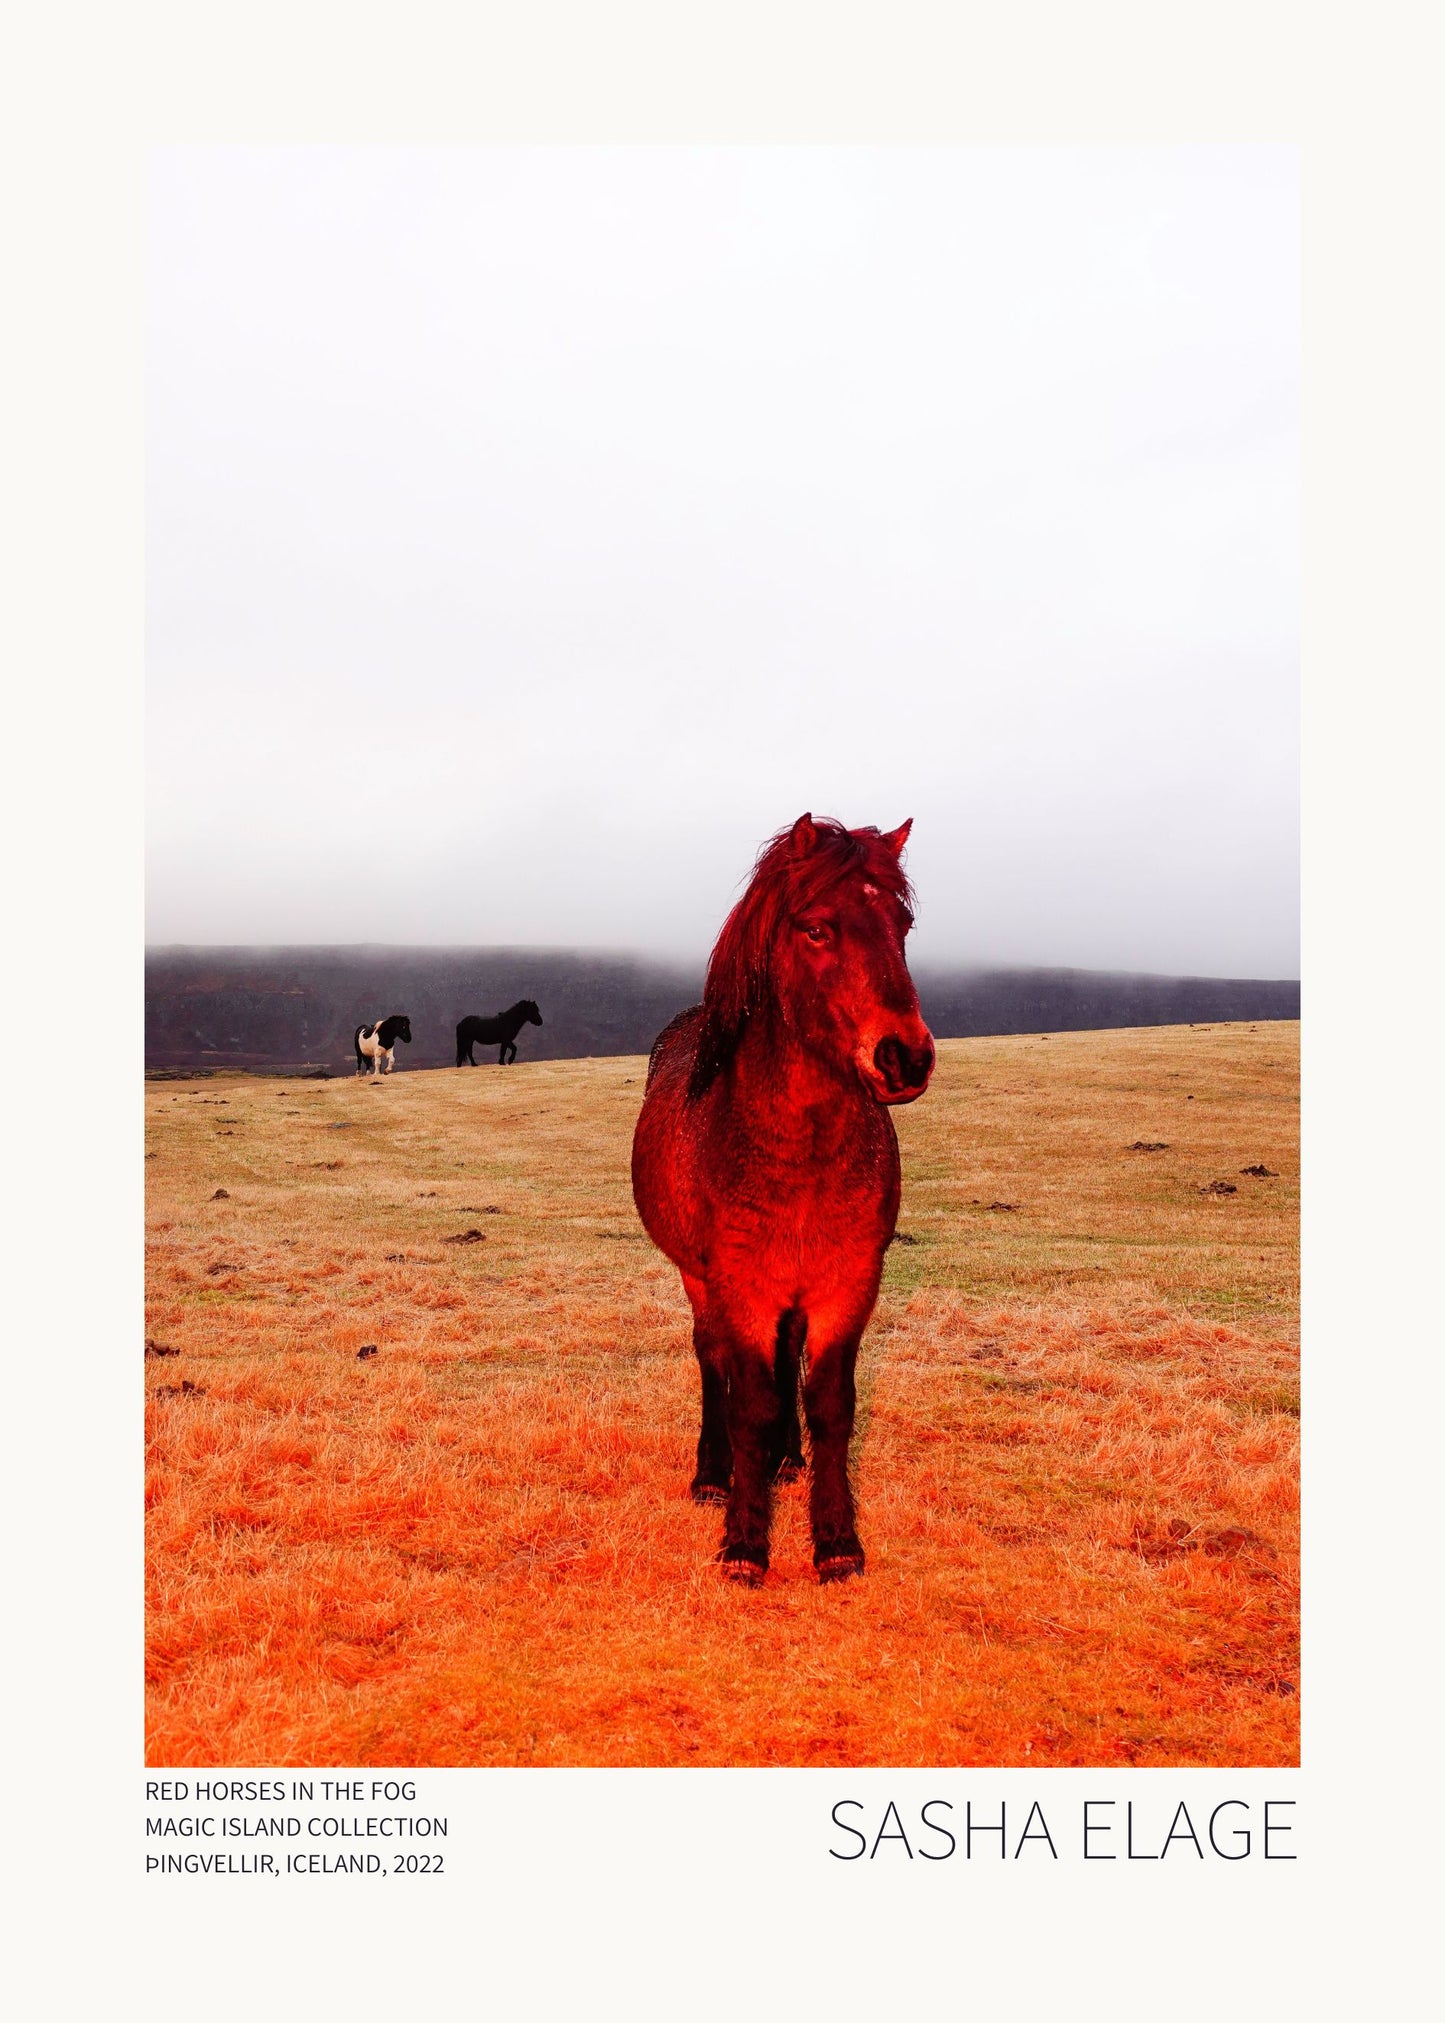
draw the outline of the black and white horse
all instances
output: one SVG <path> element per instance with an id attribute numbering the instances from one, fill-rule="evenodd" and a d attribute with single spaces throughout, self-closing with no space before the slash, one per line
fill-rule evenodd
<path id="1" fill-rule="evenodd" d="M 397 1040 L 410 1045 L 412 1037 L 408 1015 L 392 1015 L 372 1025 L 363 1025 L 357 1028 L 354 1037 L 358 1076 L 364 1075 L 369 1060 L 373 1078 L 394 1068 L 394 1050 Z"/>
<path id="2" fill-rule="evenodd" d="M 466 1016 L 457 1026 L 457 1066 L 476 1065 L 472 1050 L 476 1043 L 490 1044 L 500 1042 L 499 1064 L 505 1065 L 517 1058 L 516 1035 L 524 1024 L 542 1025 L 543 1021 L 535 1000 L 521 1000 L 503 1013 L 492 1017 Z"/>

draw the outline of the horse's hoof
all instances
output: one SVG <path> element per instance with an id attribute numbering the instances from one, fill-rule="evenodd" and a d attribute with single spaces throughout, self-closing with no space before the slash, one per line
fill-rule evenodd
<path id="1" fill-rule="evenodd" d="M 816 1561 L 816 1570 L 820 1584 L 827 1584 L 862 1575 L 865 1568 L 864 1555 L 860 1549 L 852 1552 L 834 1552 Z"/>
<path id="2" fill-rule="evenodd" d="M 790 1484 L 800 1479 L 805 1474 L 806 1464 L 801 1458 L 786 1457 L 779 1463 L 773 1478 L 774 1482 L 780 1485 Z"/>
<path id="3" fill-rule="evenodd" d="M 763 1582 L 767 1572 L 766 1560 L 760 1561 L 743 1553 L 739 1548 L 725 1548 L 720 1557 L 720 1570 L 724 1578 L 750 1588 L 758 1588 Z"/>
<path id="4" fill-rule="evenodd" d="M 716 1506 L 726 1505 L 729 1494 L 729 1485 L 697 1477 L 690 1486 L 690 1494 L 693 1501 L 699 1505 Z"/>

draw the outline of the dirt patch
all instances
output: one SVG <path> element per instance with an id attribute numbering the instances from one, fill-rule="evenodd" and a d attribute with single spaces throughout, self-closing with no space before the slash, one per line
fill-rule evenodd
<path id="1" fill-rule="evenodd" d="M 1159 1563 L 1187 1554 L 1200 1553 L 1214 1559 L 1235 1559 L 1249 1549 L 1272 1556 L 1272 1549 L 1256 1532 L 1242 1525 L 1209 1526 L 1192 1524 L 1186 1519 L 1176 1518 L 1169 1521 L 1163 1534 L 1138 1524 L 1130 1540 L 1131 1547 L 1139 1556 L 1152 1563 Z"/>
<path id="2" fill-rule="evenodd" d="M 174 1347 L 162 1344 L 148 1338 L 145 1343 L 145 1359 L 174 1357 L 179 1355 L 180 1351 Z"/>
<path id="3" fill-rule="evenodd" d="M 1204 1197 L 1224 1197 L 1236 1195 L 1238 1190 L 1234 1183 L 1219 1178 L 1199 1187 L 1197 1191 Z"/>
<path id="4" fill-rule="evenodd" d="M 188 1396 L 206 1396 L 205 1388 L 189 1380 L 183 1380 L 177 1385 L 165 1385 L 158 1387 L 154 1394 L 158 1399 Z"/>
<path id="5" fill-rule="evenodd" d="M 1263 1178 L 1270 1177 L 1278 1177 L 1277 1173 L 1262 1163 L 1259 1163 L 1240 1169 L 1244 1176 Z"/>
<path id="6" fill-rule="evenodd" d="M 1128 1149 L 1135 1152 L 1146 1153 L 1154 1153 L 1169 1149 L 1168 1143 L 1161 1141 L 1147 1141 L 1137 1140 Z"/>
<path id="7" fill-rule="evenodd" d="M 208 1198 L 213 1201 L 229 1200 L 231 1197 L 227 1189 L 219 1188 Z"/>
<path id="8" fill-rule="evenodd" d="M 466 1231 L 441 1239 L 444 1243 L 452 1245 L 463 1245 L 484 1242 L 486 1239 L 484 1234 L 476 1228 L 472 1228 Z"/>
<path id="9" fill-rule="evenodd" d="M 1172 1544 L 1180 1551 L 1202 1551 L 1212 1557 L 1235 1557 L 1248 1547 L 1259 1547 L 1264 1543 L 1255 1532 L 1243 1526 L 1233 1525 L 1216 1528 L 1193 1525 L 1181 1518 L 1169 1522 L 1168 1533 Z"/>

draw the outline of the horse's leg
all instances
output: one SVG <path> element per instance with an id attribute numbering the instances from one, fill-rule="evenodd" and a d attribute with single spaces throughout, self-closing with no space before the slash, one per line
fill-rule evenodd
<path id="1" fill-rule="evenodd" d="M 726 1382 L 726 1419 L 733 1463 L 721 1558 L 725 1573 L 754 1586 L 762 1580 L 768 1566 L 772 1475 L 779 1446 L 782 1409 L 775 1373 L 779 1313 L 734 1286 L 719 1300 L 719 1286 L 712 1284 L 707 1326 L 722 1348 Z"/>
<path id="2" fill-rule="evenodd" d="M 771 1479 L 782 1414 L 771 1354 L 761 1344 L 732 1336 L 727 1345 L 727 1419 L 733 1459 L 733 1480 L 728 1502 L 721 1558 L 725 1573 L 750 1585 L 760 1584 L 768 1566 L 771 1513 Z"/>
<path id="3" fill-rule="evenodd" d="M 795 1480 L 805 1469 L 799 1413 L 799 1359 L 807 1331 L 806 1315 L 794 1308 L 780 1319 L 775 1352 L 775 1377 L 781 1409 L 773 1468 L 773 1480 L 786 1483 Z"/>
<path id="4" fill-rule="evenodd" d="M 828 1582 L 864 1572 L 864 1554 L 855 1529 L 853 1500 L 848 1477 L 848 1452 L 855 1418 L 855 1367 L 861 1327 L 837 1338 L 809 1359 L 803 1399 L 812 1447 L 810 1514 L 815 1564 L 820 1581 Z"/>
<path id="5" fill-rule="evenodd" d="M 716 1332 L 709 1329 L 706 1317 L 706 1292 L 702 1282 L 684 1274 L 684 1284 L 694 1311 L 693 1341 L 701 1378 L 701 1424 L 697 1450 L 697 1467 L 689 1492 L 698 1503 L 725 1504 L 732 1481 L 732 1453 L 727 1424 L 727 1389 L 723 1342 Z"/>

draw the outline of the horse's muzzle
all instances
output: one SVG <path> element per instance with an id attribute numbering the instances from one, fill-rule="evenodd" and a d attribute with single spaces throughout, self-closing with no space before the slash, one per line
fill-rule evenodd
<path id="1" fill-rule="evenodd" d="M 922 1044 L 912 1048 L 895 1035 L 889 1035 L 879 1042 L 874 1051 L 870 1081 L 879 1100 L 888 1105 L 913 1101 L 927 1088 L 935 1063 L 935 1049 L 926 1032 Z"/>

